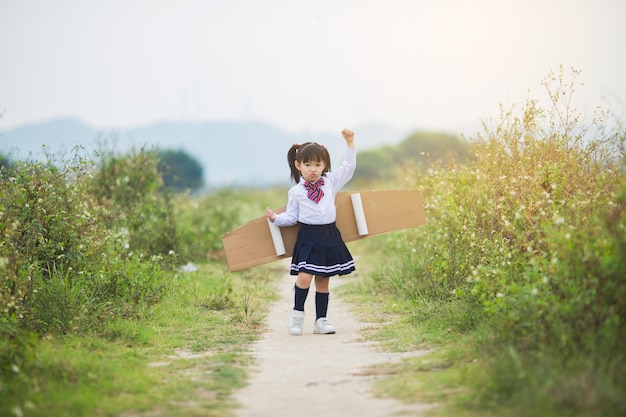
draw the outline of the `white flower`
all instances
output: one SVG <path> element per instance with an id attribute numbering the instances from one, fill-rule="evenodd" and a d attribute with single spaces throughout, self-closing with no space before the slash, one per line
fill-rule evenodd
<path id="1" fill-rule="evenodd" d="M 12 408 L 12 413 L 17 417 L 23 417 L 24 415 L 24 413 L 20 406 L 19 408 L 17 405 Z"/>

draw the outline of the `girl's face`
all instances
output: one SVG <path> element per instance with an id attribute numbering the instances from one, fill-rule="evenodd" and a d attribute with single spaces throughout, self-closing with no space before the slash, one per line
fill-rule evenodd
<path id="1" fill-rule="evenodd" d="M 296 160 L 295 163 L 296 169 L 298 169 L 305 181 L 311 182 L 315 182 L 321 176 L 324 171 L 325 167 L 325 163 L 322 161 L 316 161 L 312 160 L 307 162 L 300 162 Z"/>

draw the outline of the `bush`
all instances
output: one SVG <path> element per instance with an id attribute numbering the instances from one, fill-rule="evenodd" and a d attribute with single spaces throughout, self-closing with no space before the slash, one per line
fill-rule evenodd
<path id="1" fill-rule="evenodd" d="M 501 112 L 499 121 L 492 127 L 485 123 L 484 132 L 472 139 L 475 160 L 465 166 L 433 166 L 425 178 L 408 170 L 403 178 L 418 178 L 417 187 L 423 191 L 429 224 L 414 232 L 406 233 L 406 239 L 392 246 L 389 256 L 395 251 L 402 277 L 393 281 L 397 292 L 414 298 L 417 316 L 425 316 L 432 305 L 463 305 L 467 314 L 446 317 L 453 329 L 460 331 L 477 330 L 479 357 L 483 357 L 488 369 L 488 381 L 482 397 L 487 404 L 522 404 L 526 407 L 568 409 L 589 412 L 626 409 L 623 397 L 626 387 L 623 347 L 626 340 L 626 283 L 624 195 L 625 171 L 622 159 L 623 131 L 606 132 L 606 113 L 598 110 L 589 124 L 570 106 L 579 71 L 572 71 L 571 79 L 565 80 L 562 67 L 560 74 L 550 74 L 544 82 L 552 106 L 549 111 L 541 108 L 536 100 L 529 99 L 523 107 Z"/>
<path id="2" fill-rule="evenodd" d="M 0 250 L 0 272 L 3 278 L 0 288 L 1 322 L 40 333 L 94 330 L 111 318 L 120 315 L 141 314 L 146 307 L 158 300 L 166 285 L 165 274 L 173 268 L 175 261 L 176 237 L 172 206 L 156 172 L 156 154 L 142 151 L 103 160 L 102 166 L 92 174 L 94 165 L 77 150 L 74 157 L 59 164 L 50 158 L 44 162 L 17 162 L 3 172 L 0 188 L 0 229 L 3 235 Z"/>
<path id="3" fill-rule="evenodd" d="M 221 239 L 222 235 L 245 222 L 262 215 L 264 207 L 252 196 L 253 192 L 235 192 L 223 190 L 201 197 L 191 197 L 182 194 L 178 199 L 176 204 L 177 232 L 179 239 L 179 251 L 181 259 L 195 261 L 205 260 L 209 257 L 220 256 L 223 247 Z"/>
<path id="4" fill-rule="evenodd" d="M 36 276 L 47 282 L 55 270 L 69 271 L 73 274 L 86 268 L 93 263 L 100 251 L 100 241 L 106 232 L 92 214 L 90 202 L 84 199 L 77 186 L 78 180 L 89 166 L 85 160 L 78 157 L 61 168 L 49 161 L 43 163 L 33 162 L 18 162 L 4 174 L 4 179 L 0 185 L 0 229 L 2 233 L 2 244 L 0 248 L 1 272 L 4 278 L 0 290 L 0 304 L 3 308 L 3 318 L 15 317 L 19 320 L 26 320 L 31 312 L 33 296 L 38 290 L 35 284 Z"/>
<path id="5" fill-rule="evenodd" d="M 448 163 L 454 161 L 465 162 L 469 157 L 469 143 L 454 135 L 423 131 L 418 131 L 409 136 L 395 147 L 388 146 L 373 150 L 367 150 L 359 153 L 359 162 L 354 177 L 355 183 L 370 183 L 375 180 L 379 182 L 390 182 L 395 180 L 395 171 L 397 167 L 412 166 L 426 170 L 433 162 Z"/>
<path id="6" fill-rule="evenodd" d="M 120 155 L 110 152 L 101 152 L 97 170 L 90 181 L 85 183 L 86 192 L 98 201 L 100 208 L 99 216 L 108 228 L 126 232 L 128 237 L 127 243 L 134 252 L 146 255 L 164 255 L 172 251 L 176 252 L 178 245 L 172 200 L 164 185 L 158 169 L 159 160 L 157 150 L 132 149 L 128 154 Z"/>

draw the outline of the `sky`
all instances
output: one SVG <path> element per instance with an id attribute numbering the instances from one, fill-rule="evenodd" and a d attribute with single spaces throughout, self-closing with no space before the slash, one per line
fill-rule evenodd
<path id="1" fill-rule="evenodd" d="M 620 114 L 626 103 L 626 0 L 313 0 L 104 0 L 0 0 L 0 130 L 57 118 L 74 118 L 98 128 L 137 127 L 161 121 L 263 121 L 292 132 L 333 130 L 374 123 L 402 129 L 460 130 L 498 114 L 498 104 L 521 103 L 529 96 L 545 96 L 541 81 L 551 70 L 573 67 L 582 71 L 579 79 L 585 86 L 576 95 L 583 110 L 600 104 Z"/>

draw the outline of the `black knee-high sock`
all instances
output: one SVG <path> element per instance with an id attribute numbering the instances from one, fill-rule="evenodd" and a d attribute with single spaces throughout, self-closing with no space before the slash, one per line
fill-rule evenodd
<path id="1" fill-rule="evenodd" d="M 324 293 L 316 292 L 315 300 L 316 306 L 316 320 L 322 317 L 326 317 L 328 308 L 329 298 L 329 293 Z"/>
<path id="2" fill-rule="evenodd" d="M 304 307 L 305 303 L 309 290 L 309 288 L 304 289 L 300 288 L 296 285 L 294 285 L 295 292 L 294 297 L 294 310 L 303 311 L 304 311 Z"/>

